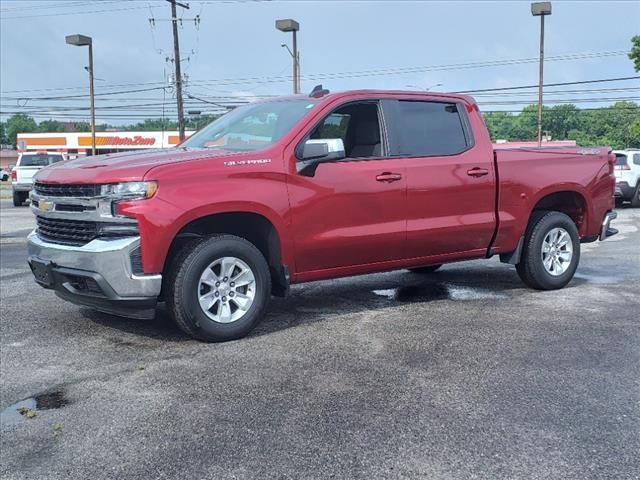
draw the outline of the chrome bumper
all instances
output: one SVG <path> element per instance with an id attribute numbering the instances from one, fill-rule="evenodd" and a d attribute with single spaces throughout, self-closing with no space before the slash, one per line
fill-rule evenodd
<path id="1" fill-rule="evenodd" d="M 610 222 L 618 217 L 617 212 L 611 211 L 606 214 L 602 223 L 599 240 L 602 241 L 618 233 L 618 230 L 610 227 Z"/>
<path id="2" fill-rule="evenodd" d="M 68 246 L 45 242 L 34 232 L 28 235 L 28 252 L 30 263 L 34 260 L 47 264 L 51 264 L 54 269 L 83 271 L 96 277 L 107 292 L 111 300 L 120 300 L 147 298 L 157 298 L 160 294 L 162 279 L 162 275 L 158 274 L 150 275 L 137 275 L 133 274 L 130 253 L 140 246 L 140 237 L 130 237 L 112 240 L 95 239 L 83 246 Z M 66 287 L 71 294 L 77 293 L 70 287 Z"/>
<path id="3" fill-rule="evenodd" d="M 12 183 L 12 191 L 17 192 L 28 192 L 32 190 L 33 188 L 33 184 L 31 183 Z"/>

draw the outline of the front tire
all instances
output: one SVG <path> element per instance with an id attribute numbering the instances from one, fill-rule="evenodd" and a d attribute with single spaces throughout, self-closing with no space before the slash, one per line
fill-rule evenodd
<path id="1" fill-rule="evenodd" d="M 580 242 L 577 227 L 571 218 L 564 213 L 551 211 L 534 212 L 527 228 L 521 260 L 516 266 L 517 273 L 525 284 L 532 288 L 543 290 L 559 289 L 567 285 L 574 275 L 578 265 L 580 256 Z"/>
<path id="2" fill-rule="evenodd" d="M 209 342 L 227 341 L 243 337 L 249 333 L 264 317 L 270 296 L 271 288 L 271 280 L 268 265 L 263 255 L 254 245 L 242 238 L 231 235 L 219 235 L 195 241 L 184 247 L 173 263 L 167 278 L 168 284 L 167 306 L 175 322 L 181 330 L 194 338 Z"/>

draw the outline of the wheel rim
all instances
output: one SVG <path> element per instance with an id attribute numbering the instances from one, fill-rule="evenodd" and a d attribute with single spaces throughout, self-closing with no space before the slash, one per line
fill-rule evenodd
<path id="1" fill-rule="evenodd" d="M 240 319 L 247 313 L 254 301 L 256 292 L 256 286 L 255 275 L 249 266 L 239 258 L 233 257 L 223 257 L 216 260 L 206 267 L 200 277 L 198 293 L 199 305 L 203 312 L 212 320 L 219 323 L 231 323 Z"/>
<path id="2" fill-rule="evenodd" d="M 551 276 L 559 276 L 565 273 L 571 264 L 573 256 L 573 244 L 570 234 L 563 228 L 557 227 L 550 230 L 545 236 L 542 244 L 541 255 L 544 268 Z"/>

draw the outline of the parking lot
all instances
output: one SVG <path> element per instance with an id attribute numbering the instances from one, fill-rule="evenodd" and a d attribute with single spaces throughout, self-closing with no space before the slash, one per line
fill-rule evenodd
<path id="1" fill-rule="evenodd" d="M 404 271 L 295 286 L 289 299 L 274 299 L 267 320 L 246 339 L 223 344 L 204 344 L 190 339 L 173 327 L 162 309 L 155 321 L 128 320 L 69 305 L 35 284 L 27 266 L 24 238 L 34 223 L 28 208 L 13 208 L 7 199 L 0 201 L 1 269 L 1 478 L 14 479 L 189 478 L 193 479 L 304 478 L 372 479 L 377 478 L 640 478 L 640 210 L 622 207 L 615 225 L 621 234 L 605 242 L 583 245 L 581 264 L 574 280 L 563 290 L 542 293 L 523 287 L 513 268 L 494 259 L 446 266 L 436 274 L 421 276 Z M 21 406 L 36 414 L 32 419 L 17 412 Z"/>

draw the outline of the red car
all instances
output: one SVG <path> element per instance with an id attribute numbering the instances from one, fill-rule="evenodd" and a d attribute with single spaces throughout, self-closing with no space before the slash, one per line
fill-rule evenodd
<path id="1" fill-rule="evenodd" d="M 449 262 L 499 256 L 503 262 L 514 264 L 522 280 L 531 287 L 544 290 L 562 288 L 572 279 L 580 258 L 580 243 L 601 240 L 617 232 L 609 225 L 613 218 L 615 157 L 608 148 L 517 149 L 494 151 L 478 107 L 472 98 L 460 95 L 388 91 L 355 91 L 331 94 L 318 88 L 309 96 L 292 96 L 246 105 L 231 111 L 172 150 L 113 154 L 62 162 L 39 171 L 31 197 L 38 228 L 29 236 L 29 262 L 37 282 L 69 301 L 119 315 L 152 318 L 157 301 L 165 301 L 176 323 L 189 335 L 210 342 L 244 337 L 264 317 L 270 295 L 285 295 L 292 283 L 400 269 L 429 273 Z"/>

